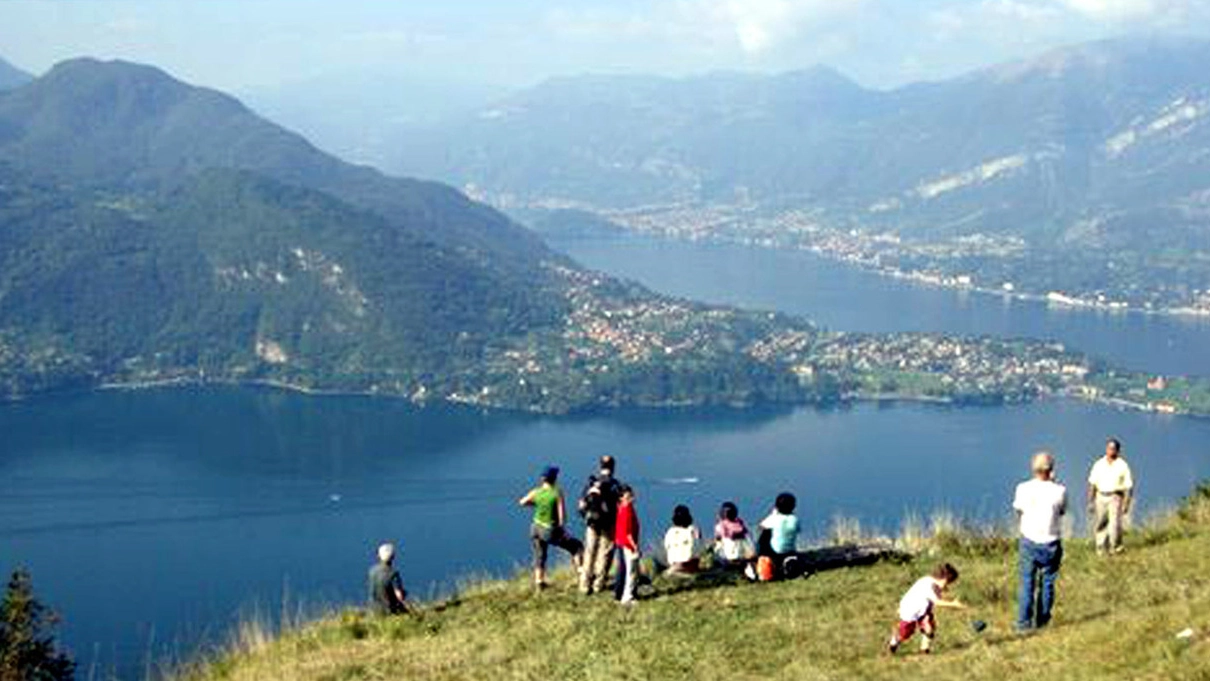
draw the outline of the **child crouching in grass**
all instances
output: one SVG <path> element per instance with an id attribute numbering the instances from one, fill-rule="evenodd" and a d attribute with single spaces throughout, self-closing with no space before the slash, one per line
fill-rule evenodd
<path id="1" fill-rule="evenodd" d="M 961 609 L 967 607 L 957 599 L 947 600 L 943 597 L 946 588 L 958 580 L 958 571 L 952 564 L 945 563 L 940 565 L 929 575 L 917 580 L 902 598 L 899 605 L 899 620 L 888 644 L 888 652 L 894 655 L 901 643 L 908 641 L 918 628 L 922 635 L 921 652 L 927 654 L 931 652 L 931 647 L 936 631 L 935 608 L 940 607 Z"/>

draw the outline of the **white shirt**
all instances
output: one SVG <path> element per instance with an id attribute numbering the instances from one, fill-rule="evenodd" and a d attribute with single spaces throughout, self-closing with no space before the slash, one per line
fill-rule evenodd
<path id="1" fill-rule="evenodd" d="M 1124 492 L 1131 490 L 1133 486 L 1131 471 L 1125 459 L 1119 456 L 1111 462 L 1105 457 L 1099 458 L 1092 467 L 1088 481 L 1098 492 L 1107 494 L 1109 493 Z"/>
<path id="2" fill-rule="evenodd" d="M 667 531 L 664 540 L 664 544 L 667 560 L 673 564 L 688 562 L 696 555 L 696 544 L 700 534 L 695 525 L 687 528 L 673 526 Z"/>
<path id="3" fill-rule="evenodd" d="M 918 580 L 914 584 L 902 598 L 899 607 L 899 616 L 901 621 L 908 622 L 915 622 L 926 616 L 931 610 L 935 601 L 940 597 L 940 586 L 936 579 L 930 576 L 925 576 Z"/>
<path id="4" fill-rule="evenodd" d="M 1053 481 L 1035 478 L 1017 485 L 1013 504 L 1013 508 L 1020 513 L 1020 532 L 1023 537 L 1031 542 L 1044 544 L 1058 540 L 1061 536 L 1061 517 L 1065 513 L 1067 502 L 1066 487 Z"/>

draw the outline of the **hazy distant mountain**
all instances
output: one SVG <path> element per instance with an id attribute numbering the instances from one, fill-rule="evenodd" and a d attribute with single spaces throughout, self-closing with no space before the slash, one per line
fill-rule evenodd
<path id="1" fill-rule="evenodd" d="M 0 91 L 10 89 L 21 86 L 35 78 L 30 74 L 25 72 L 13 66 L 2 58 L 0 58 Z"/>
<path id="2" fill-rule="evenodd" d="M 477 109 L 508 92 L 502 88 L 404 72 L 397 69 L 379 69 L 333 74 L 251 89 L 239 93 L 242 100 L 259 113 L 303 135 L 318 146 L 346 159 L 385 169 L 397 161 L 400 137 L 410 130 L 434 126 L 463 113 Z"/>
<path id="3" fill-rule="evenodd" d="M 407 171 L 473 187 L 500 202 L 627 208 L 661 202 L 755 203 L 763 206 L 812 208 L 835 224 L 875 225 L 924 239 L 976 232 L 1011 232 L 1034 238 L 1113 246 L 1134 243 L 1141 231 L 1163 221 L 1166 243 L 1179 247 L 1210 211 L 1210 43 L 1191 40 L 1134 39 L 1103 42 L 1058 50 L 1033 59 L 979 71 L 945 82 L 918 84 L 886 92 L 865 90 L 827 68 L 775 76 L 721 74 L 685 79 L 598 76 L 555 80 L 518 94 L 400 150 Z"/>
<path id="4" fill-rule="evenodd" d="M 729 72 L 681 80 L 638 76 L 591 76 L 556 79 L 503 100 L 441 131 L 419 134 L 402 149 L 401 170 L 524 197 L 559 197 L 613 206 L 721 195 L 730 197 L 742 186 L 754 187 L 756 178 L 767 178 L 769 188 L 789 190 L 794 180 L 777 176 L 802 173 L 811 165 L 825 161 L 833 135 L 839 135 L 873 100 L 873 96 L 831 69 L 820 68 L 770 77 Z"/>

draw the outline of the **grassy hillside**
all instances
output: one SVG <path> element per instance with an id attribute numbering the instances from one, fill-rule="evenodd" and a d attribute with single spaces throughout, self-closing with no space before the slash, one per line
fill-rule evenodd
<path id="1" fill-rule="evenodd" d="M 1085 541 L 1069 540 L 1054 625 L 1040 634 L 1019 637 L 1012 632 L 1016 585 L 1014 545 L 1003 537 L 976 537 L 943 532 L 926 539 L 915 561 L 822 572 L 808 579 L 766 585 L 657 581 L 657 594 L 627 609 L 604 597 L 579 597 L 567 575 L 550 591 L 535 596 L 522 580 L 478 584 L 449 602 L 427 605 L 419 616 L 369 621 L 353 610 L 300 628 L 274 640 L 249 626 L 229 653 L 180 673 L 181 681 L 243 680 L 430 679 L 846 679 L 857 678 L 1002 679 L 1013 678 L 1096 679 L 1117 678 L 1210 679 L 1210 488 L 1204 486 L 1181 512 L 1129 535 L 1127 553 L 1109 560 L 1096 558 Z M 953 592 L 972 606 L 968 612 L 941 611 L 934 656 L 919 655 L 915 640 L 892 659 L 883 650 L 900 594 L 938 559 L 954 562 L 963 573 Z M 986 619 L 990 627 L 980 636 L 968 625 L 971 619 Z M 1196 633 L 1186 641 L 1175 636 L 1188 626 Z"/>

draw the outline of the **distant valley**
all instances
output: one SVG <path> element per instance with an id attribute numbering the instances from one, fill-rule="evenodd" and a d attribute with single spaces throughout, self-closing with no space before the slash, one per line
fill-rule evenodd
<path id="1" fill-rule="evenodd" d="M 805 319 L 678 300 L 584 269 L 502 214 L 442 184 L 393 177 L 328 156 L 301 137 L 258 116 L 227 94 L 185 84 L 150 66 L 78 58 L 0 94 L 0 394 L 12 398 L 63 390 L 205 382 L 266 384 L 313 392 L 354 392 L 550 413 L 621 407 L 829 403 L 857 399 L 920 399 L 998 404 L 1064 394 L 1165 411 L 1210 414 L 1210 390 L 1204 381 L 1173 380 L 1149 385 L 1149 376 L 1122 372 L 1056 344 L 917 334 L 850 334 L 821 330 Z M 561 214 L 551 227 L 569 224 L 574 215 Z"/>
<path id="2" fill-rule="evenodd" d="M 952 80 L 871 91 L 824 67 L 780 75 L 716 74 L 683 79 L 631 76 L 591 76 L 557 79 L 503 99 L 459 120 L 400 139 L 396 170 L 443 179 L 509 212 L 539 221 L 545 212 L 575 210 L 633 231 L 684 238 L 724 240 L 815 251 L 866 267 L 930 283 L 1044 298 L 1061 305 L 1210 314 L 1210 69 L 1210 42 L 1180 39 L 1130 38 L 1059 49 L 1030 60 L 983 69 Z"/>

